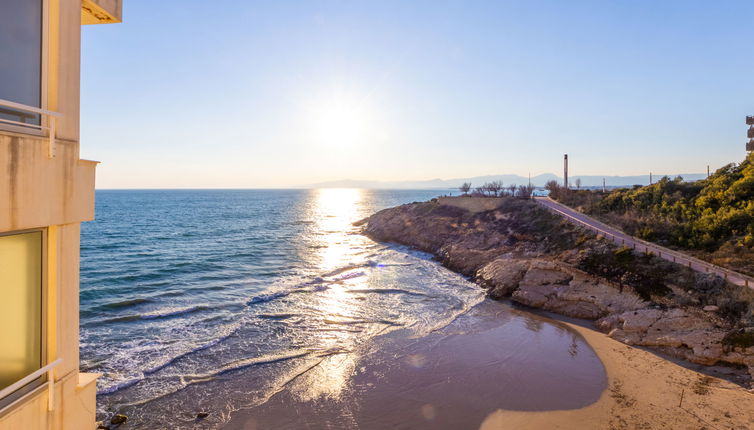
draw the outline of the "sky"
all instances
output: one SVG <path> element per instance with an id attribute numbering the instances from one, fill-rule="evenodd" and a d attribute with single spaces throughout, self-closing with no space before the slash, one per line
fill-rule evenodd
<path id="1" fill-rule="evenodd" d="M 599 0 L 441 1 L 370 1 L 124 0 L 123 23 L 82 27 L 81 156 L 99 161 L 97 188 L 255 188 L 296 187 L 323 181 L 346 179 L 387 181 L 460 178 L 494 174 L 562 173 L 562 154 L 569 153 L 569 175 L 627 175 L 701 172 L 742 160 L 745 155 L 745 115 L 754 113 L 754 1 Z"/>

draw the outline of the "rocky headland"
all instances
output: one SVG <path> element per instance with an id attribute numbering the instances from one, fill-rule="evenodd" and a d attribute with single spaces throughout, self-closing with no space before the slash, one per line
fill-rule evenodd
<path id="1" fill-rule="evenodd" d="M 409 204 L 381 211 L 362 221 L 363 233 L 375 240 L 402 244 L 433 254 L 447 267 L 470 277 L 487 290 L 489 296 L 495 299 L 509 298 L 513 302 L 567 316 L 593 321 L 594 326 L 616 340 L 631 345 L 645 346 L 696 364 L 709 365 L 721 364 L 747 370 L 754 378 L 754 324 L 752 320 L 752 291 L 728 283 L 717 277 L 692 271 L 682 266 L 616 246 L 553 215 L 532 201 L 509 198 L 454 197 Z"/>

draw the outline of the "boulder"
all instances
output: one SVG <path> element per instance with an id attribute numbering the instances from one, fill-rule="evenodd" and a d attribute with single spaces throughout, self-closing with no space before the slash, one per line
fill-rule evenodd
<path id="1" fill-rule="evenodd" d="M 488 294 L 494 299 L 498 299 L 509 296 L 513 293 L 526 273 L 530 265 L 528 261 L 515 259 L 503 258 L 498 258 L 482 267 L 477 273 L 476 278 L 478 282 L 488 289 Z"/>
<path id="2" fill-rule="evenodd" d="M 127 415 L 121 414 L 116 414 L 110 419 L 111 424 L 116 425 L 120 425 L 125 423 L 128 419 Z"/>

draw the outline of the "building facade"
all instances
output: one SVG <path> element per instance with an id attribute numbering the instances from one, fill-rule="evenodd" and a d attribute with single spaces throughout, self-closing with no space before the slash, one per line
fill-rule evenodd
<path id="1" fill-rule="evenodd" d="M 94 219 L 95 162 L 79 159 L 79 121 L 81 24 L 121 22 L 121 0 L 1 0 L 0 5 L 0 429 L 94 429 L 95 423 L 97 374 L 81 373 L 79 369 L 79 241 L 80 223 Z"/>

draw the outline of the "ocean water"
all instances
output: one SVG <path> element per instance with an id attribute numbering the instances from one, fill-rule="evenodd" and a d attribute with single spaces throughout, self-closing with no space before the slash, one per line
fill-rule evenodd
<path id="1" fill-rule="evenodd" d="M 418 338 L 446 326 L 485 299 L 481 288 L 439 265 L 427 255 L 399 246 L 376 243 L 361 235 L 353 223 L 381 209 L 405 203 L 430 199 L 445 191 L 394 191 L 339 189 L 314 190 L 201 190 L 97 191 L 96 221 L 83 224 L 81 239 L 81 369 L 104 373 L 98 384 L 98 418 L 106 419 L 116 412 L 129 415 L 128 428 L 215 428 L 227 422 L 234 411 L 259 406 L 314 366 L 335 356 L 363 351 L 377 338 L 398 331 Z M 333 368 L 318 394 L 327 395 L 345 384 L 353 368 Z M 195 423 L 196 411 L 212 411 L 209 419 Z M 565 351 L 573 340 L 563 334 Z"/>

